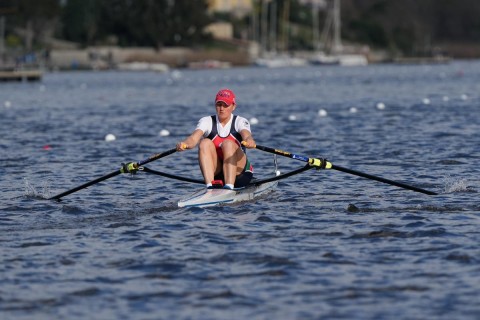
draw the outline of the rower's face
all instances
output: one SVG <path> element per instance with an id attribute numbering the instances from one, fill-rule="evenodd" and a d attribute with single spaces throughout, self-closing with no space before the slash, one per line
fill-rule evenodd
<path id="1" fill-rule="evenodd" d="M 235 104 L 227 105 L 225 102 L 219 101 L 215 103 L 215 104 L 217 115 L 220 120 L 229 119 L 232 113 L 235 109 Z"/>

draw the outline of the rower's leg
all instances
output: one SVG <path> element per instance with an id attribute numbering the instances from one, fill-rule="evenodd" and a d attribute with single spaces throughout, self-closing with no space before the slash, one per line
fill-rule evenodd
<path id="1" fill-rule="evenodd" d="M 209 139 L 204 139 L 200 141 L 199 146 L 198 152 L 199 162 L 200 168 L 204 178 L 205 184 L 210 184 L 214 179 L 215 174 L 221 170 L 221 165 L 218 159 L 214 143 Z"/>
<path id="2" fill-rule="evenodd" d="M 234 142 L 230 140 L 223 141 L 221 146 L 224 158 L 223 163 L 223 172 L 225 180 L 225 184 L 229 184 L 234 185 L 236 176 L 242 172 L 245 166 L 246 162 L 246 156 L 242 149 Z"/>

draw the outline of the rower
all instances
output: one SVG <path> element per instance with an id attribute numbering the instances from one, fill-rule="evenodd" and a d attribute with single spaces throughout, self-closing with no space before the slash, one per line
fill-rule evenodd
<path id="1" fill-rule="evenodd" d="M 216 94 L 215 101 L 216 115 L 208 116 L 201 118 L 192 134 L 184 140 L 177 143 L 176 147 L 177 151 L 182 151 L 196 147 L 199 143 L 198 151 L 199 163 L 207 188 L 214 188 L 213 184 L 217 184 L 219 180 L 223 182 L 223 188 L 230 189 L 244 187 L 249 183 L 253 176 L 253 168 L 246 155 L 245 148 L 254 148 L 256 144 L 252 136 L 249 121 L 241 116 L 235 115 L 233 113 L 237 106 L 234 92 L 229 89 L 222 89 Z"/>

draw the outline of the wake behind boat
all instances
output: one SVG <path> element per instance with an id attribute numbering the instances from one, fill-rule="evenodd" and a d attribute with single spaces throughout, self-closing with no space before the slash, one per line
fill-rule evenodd
<path id="1" fill-rule="evenodd" d="M 276 181 L 256 184 L 254 180 L 252 183 L 245 187 L 232 189 L 224 189 L 218 188 L 210 189 L 204 188 L 183 199 L 178 202 L 178 207 L 209 207 L 224 204 L 230 204 L 239 202 L 252 200 L 268 193 L 274 190 L 279 182 Z"/>

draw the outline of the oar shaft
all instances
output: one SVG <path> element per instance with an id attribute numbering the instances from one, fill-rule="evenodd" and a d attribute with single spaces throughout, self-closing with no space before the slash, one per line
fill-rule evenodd
<path id="1" fill-rule="evenodd" d="M 121 172 L 122 171 L 118 170 L 111 173 L 81 185 L 77 187 L 70 190 L 64 192 L 48 199 L 53 200 L 59 200 L 59 199 L 68 195 L 75 192 L 88 187 L 95 184 L 113 177 L 121 173 Z"/>
<path id="2" fill-rule="evenodd" d="M 169 150 L 162 153 L 159 153 L 151 156 L 139 162 L 138 163 L 139 166 L 142 166 L 146 164 L 164 157 L 174 153 L 177 151 L 176 148 L 173 148 Z"/>
<path id="3" fill-rule="evenodd" d="M 121 170 L 118 170 L 106 175 L 81 185 L 77 187 L 70 190 L 64 192 L 48 199 L 53 200 L 58 200 L 63 197 L 80 190 L 88 187 L 95 184 L 113 177 L 122 173 L 125 173 Z M 177 151 L 175 147 L 170 150 L 160 153 L 155 154 L 137 163 L 138 167 L 148 163 L 159 159 L 174 153 Z"/>
<path id="4" fill-rule="evenodd" d="M 259 145 L 255 145 L 257 149 L 271 153 L 287 157 L 309 163 L 310 165 L 315 166 L 321 168 L 332 169 L 373 180 L 396 186 L 402 188 L 426 194 L 431 195 L 437 195 L 437 193 L 419 188 L 402 183 L 394 181 L 380 177 L 349 169 L 334 165 L 324 159 L 310 158 L 304 156 L 293 154 L 292 153 Z"/>
<path id="5" fill-rule="evenodd" d="M 325 167 L 325 165 L 329 166 L 329 163 L 324 160 L 325 159 L 309 158 L 301 155 L 293 154 L 292 153 L 281 150 L 259 145 L 257 145 L 254 147 L 260 150 L 279 155 L 298 160 L 309 163 L 310 164 L 317 167 Z"/>
<path id="6" fill-rule="evenodd" d="M 380 177 L 368 174 L 350 169 L 335 165 L 332 164 L 332 169 L 358 176 L 373 180 L 392 185 L 402 188 L 422 193 L 430 195 L 437 195 L 437 193 L 419 188 L 402 183 L 394 181 Z"/>
<path id="7" fill-rule="evenodd" d="M 150 169 L 147 167 L 143 167 L 143 171 L 149 173 L 159 175 L 165 177 L 182 181 L 200 184 L 205 184 L 205 182 L 203 180 L 193 179 L 186 177 L 179 176 L 163 172 Z"/>
<path id="8" fill-rule="evenodd" d="M 307 164 L 303 167 L 274 177 L 257 180 L 252 181 L 248 184 L 251 185 L 259 185 L 265 183 L 281 180 L 299 173 L 315 168 L 316 167 L 311 166 Z"/>

